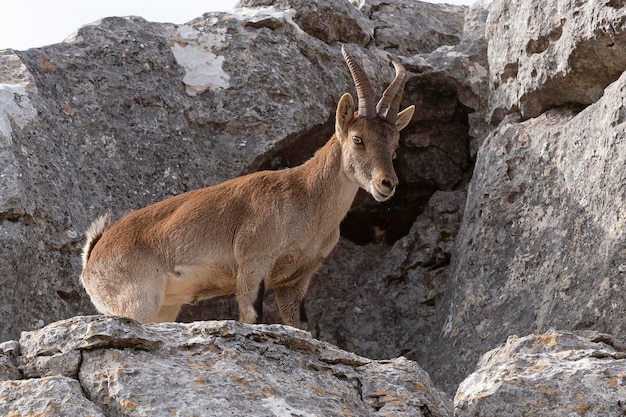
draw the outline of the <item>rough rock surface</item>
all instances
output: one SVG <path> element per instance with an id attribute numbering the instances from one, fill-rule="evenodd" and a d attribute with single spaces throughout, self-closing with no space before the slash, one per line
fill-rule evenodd
<path id="1" fill-rule="evenodd" d="M 532 416 L 536 417 L 623 416 L 626 410 L 626 380 L 626 346 L 609 335 L 596 332 L 550 332 L 523 337 L 511 336 L 499 347 L 483 355 L 475 371 L 460 386 L 455 398 L 455 417 L 487 417 L 496 416 L 519 417 Z"/>
<path id="2" fill-rule="evenodd" d="M 343 241 L 331 255 L 327 266 L 323 267 L 315 278 L 316 285 L 310 290 L 309 298 L 323 301 L 309 305 L 309 313 L 315 326 L 312 330 L 317 337 L 368 357 L 385 358 L 404 355 L 410 358 L 417 357 L 420 350 L 431 350 L 427 342 L 434 322 L 436 310 L 447 284 L 448 268 L 456 234 L 461 220 L 465 199 L 464 192 L 435 192 L 428 205 L 415 222 L 408 235 L 397 241 L 387 254 L 376 246 L 362 247 Z M 355 275 L 354 270 L 365 271 Z M 403 332 L 399 329 L 412 329 Z"/>
<path id="3" fill-rule="evenodd" d="M 558 0 L 547 2 L 527 0 L 523 1 L 494 1 L 490 9 L 486 34 L 489 44 L 489 61 L 491 90 L 490 105 L 491 120 L 498 123 L 507 114 L 519 111 L 524 118 L 535 117 L 551 107 L 561 105 L 577 106 L 590 104 L 601 98 L 604 88 L 619 77 L 626 66 L 626 56 L 623 52 L 626 45 L 626 9 L 622 0 L 596 1 Z"/>
<path id="4" fill-rule="evenodd" d="M 326 43 L 332 43 L 336 42 L 351 43 L 361 46 L 366 46 L 373 36 L 374 29 L 370 20 L 364 14 L 359 12 L 352 4 L 346 1 L 329 1 L 313 2 L 305 0 L 239 0 L 235 7 L 247 8 L 239 15 L 252 17 L 249 24 L 253 25 L 271 27 L 272 21 L 276 22 L 285 19 L 292 21 L 297 27 L 309 35 Z M 232 12 L 239 14 L 238 10 Z"/>
<path id="5" fill-rule="evenodd" d="M 278 168 L 300 163 L 332 135 L 335 106 L 342 93 L 353 90 L 351 79 L 339 52 L 344 42 L 369 73 L 376 91 L 382 91 L 393 75 L 384 50 L 373 41 L 376 26 L 389 19 L 379 7 L 374 18 L 345 1 L 247 0 L 230 13 L 209 13 L 184 25 L 153 23 L 134 17 L 105 19 L 83 27 L 65 43 L 24 51 L 0 50 L 0 289 L 0 340 L 17 337 L 20 330 L 33 329 L 60 318 L 95 312 L 78 284 L 80 248 L 86 228 L 93 218 L 110 211 L 116 217 L 164 198 L 263 168 Z M 343 230 L 347 239 L 360 244 L 380 242 L 391 244 L 408 233 L 413 222 L 436 190 L 463 187 L 472 165 L 468 151 L 468 107 L 462 104 L 456 89 L 463 82 L 422 79 L 421 71 L 411 67 L 403 106 L 417 103 L 421 113 L 406 130 L 397 168 L 403 184 L 393 201 L 383 205 L 374 204 L 371 198 L 361 194 Z M 438 14 L 418 28 L 406 27 L 395 35 L 406 46 L 418 31 L 445 34 L 460 34 L 465 7 L 435 6 L 417 2 L 411 8 L 404 2 L 392 10 L 402 24 L 412 24 L 408 16 L 420 10 Z M 190 319 L 222 317 L 231 313 L 232 301 L 220 299 L 212 307 L 186 310 L 181 317 Z M 444 45 L 451 37 L 434 34 L 427 50 Z M 447 63 L 429 66 L 429 74 L 445 72 Z M 416 168 L 414 164 L 429 164 L 430 168 Z M 417 133 L 431 137 L 426 142 Z"/>
<path id="6" fill-rule="evenodd" d="M 359 10 L 368 17 L 373 28 L 372 37 L 377 47 L 393 53 L 408 56 L 431 52 L 443 45 L 455 45 L 459 43 L 463 35 L 463 22 L 467 6 L 460 7 L 447 4 L 439 4 L 410 0 L 398 0 L 394 1 L 382 0 L 365 0 Z M 411 28 L 405 32 L 402 28 Z"/>
<path id="7" fill-rule="evenodd" d="M 231 321 L 186 324 L 172 323 L 142 326 L 128 319 L 89 316 L 78 317 L 55 323 L 36 331 L 23 333 L 20 339 L 21 355 L 18 359 L 26 379 L 0 382 L 0 415 L 25 415 L 29 413 L 51 416 L 126 416 L 165 415 L 186 416 L 200 415 L 275 416 L 288 415 L 311 416 L 452 416 L 452 400 L 434 387 L 427 374 L 415 363 L 404 358 L 382 361 L 372 361 L 314 339 L 306 332 L 280 325 L 247 325 Z"/>
<path id="8" fill-rule="evenodd" d="M 552 110 L 522 123 L 502 123 L 486 140 L 479 153 L 468 195 L 468 201 L 454 251 L 448 291 L 441 305 L 431 347 L 439 353 L 420 363 L 433 374 L 433 378 L 451 390 L 465 377 L 486 346 L 497 344 L 511 334 L 524 334 L 551 328 L 592 329 L 624 337 L 626 305 L 623 295 L 626 291 L 625 212 L 626 156 L 626 74 L 607 88 L 599 101 L 576 115 L 567 109 Z"/>

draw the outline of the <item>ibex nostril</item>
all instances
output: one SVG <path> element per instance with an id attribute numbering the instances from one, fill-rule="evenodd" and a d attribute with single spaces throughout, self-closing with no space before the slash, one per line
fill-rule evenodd
<path id="1" fill-rule="evenodd" d="M 380 181 L 381 186 L 388 190 L 393 191 L 395 190 L 395 183 L 391 180 L 385 178 Z"/>

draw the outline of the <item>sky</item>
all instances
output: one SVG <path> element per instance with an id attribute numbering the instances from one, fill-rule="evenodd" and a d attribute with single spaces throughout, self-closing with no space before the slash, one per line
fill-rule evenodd
<path id="1" fill-rule="evenodd" d="M 155 22 L 185 23 L 210 11 L 228 11 L 234 7 L 236 0 L 4 0 L 0 6 L 0 49 L 10 48 L 18 50 L 22 50 L 61 42 L 80 27 L 105 17 L 136 15 Z M 474 0 L 429 0 L 434 3 L 471 4 Z"/>

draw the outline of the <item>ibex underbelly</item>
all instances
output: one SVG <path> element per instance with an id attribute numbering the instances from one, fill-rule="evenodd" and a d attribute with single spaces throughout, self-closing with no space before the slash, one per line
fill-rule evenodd
<path id="1" fill-rule="evenodd" d="M 236 279 L 235 274 L 222 266 L 212 263 L 202 263 L 193 265 L 179 265 L 174 268 L 174 272 L 168 274 L 166 282 L 165 295 L 163 305 L 169 305 L 193 304 L 199 301 L 219 296 L 234 294 L 236 291 Z"/>

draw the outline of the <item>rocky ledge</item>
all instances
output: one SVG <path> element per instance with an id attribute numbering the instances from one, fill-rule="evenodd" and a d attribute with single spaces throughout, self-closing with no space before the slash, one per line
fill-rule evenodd
<path id="1" fill-rule="evenodd" d="M 414 416 L 434 417 L 551 416 L 622 416 L 626 411 L 626 346 L 611 336 L 597 332 L 585 331 L 575 333 L 554 331 L 522 337 L 512 336 L 503 344 L 483 355 L 474 371 L 459 387 L 454 400 L 434 386 L 429 375 L 416 363 L 403 357 L 387 360 L 370 360 L 315 339 L 307 332 L 281 325 L 250 325 L 232 321 L 215 321 L 142 325 L 129 319 L 99 316 L 83 316 L 53 323 L 37 331 L 24 332 L 19 341 L 0 343 L 0 416 L 194 416 Z"/>
<path id="2" fill-rule="evenodd" d="M 219 321 L 141 325 L 129 319 L 98 316 L 83 316 L 57 322 L 36 331 L 23 333 L 19 341 L 5 342 L 0 359 L 0 402 L 0 415 L 7 416 L 270 416 L 452 416 L 452 401 L 432 384 L 430 377 L 416 363 L 404 358 L 375 361 L 353 354 L 312 338 L 309 333 L 281 325 L 248 325 L 232 321 Z"/>

